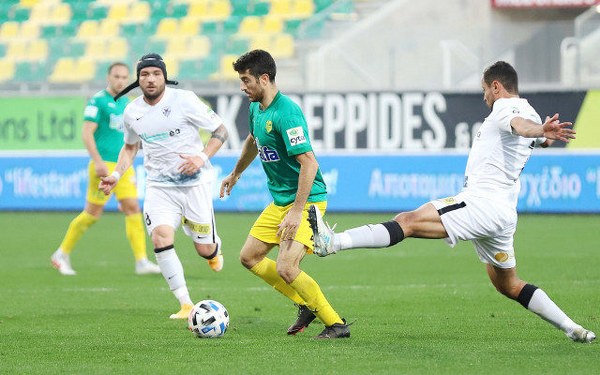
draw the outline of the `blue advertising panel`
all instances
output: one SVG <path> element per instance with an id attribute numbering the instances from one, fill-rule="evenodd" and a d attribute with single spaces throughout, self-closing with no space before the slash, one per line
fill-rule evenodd
<path id="1" fill-rule="evenodd" d="M 461 190 L 467 155 L 463 153 L 405 154 L 321 154 L 318 159 L 328 188 L 329 196 L 328 211 L 369 211 L 392 212 L 411 210 L 432 199 L 454 195 Z M 84 155 L 0 156 L 0 210 L 80 210 L 84 206 L 87 184 L 87 169 L 88 157 Z M 544 213 L 600 213 L 600 153 L 572 153 L 541 151 L 532 156 L 521 177 L 521 192 L 518 205 L 519 212 Z M 218 198 L 220 180 L 231 171 L 237 160 L 237 155 L 225 155 L 212 158 L 215 168 L 214 189 L 215 211 L 260 211 L 271 201 L 266 185 L 266 180 L 258 159 L 253 162 L 233 189 L 232 195 L 223 199 Z M 144 197 L 144 171 L 139 156 L 135 163 L 140 199 Z M 112 199 L 107 206 L 107 210 L 117 210 L 117 203 Z"/>

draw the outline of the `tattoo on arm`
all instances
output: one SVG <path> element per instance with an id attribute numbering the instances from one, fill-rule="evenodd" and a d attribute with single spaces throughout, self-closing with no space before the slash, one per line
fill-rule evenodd
<path id="1" fill-rule="evenodd" d="M 223 143 L 225 143 L 228 137 L 228 133 L 226 129 L 223 125 L 221 125 L 212 133 L 211 138 L 214 138 L 219 140 Z"/>

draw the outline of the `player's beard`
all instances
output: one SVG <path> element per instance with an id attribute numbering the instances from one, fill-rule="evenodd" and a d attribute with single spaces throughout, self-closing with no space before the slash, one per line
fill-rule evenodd
<path id="1" fill-rule="evenodd" d="M 249 100 L 252 102 L 262 102 L 264 95 L 264 90 L 262 89 L 260 89 L 258 90 L 250 96 L 249 95 Z"/>
<path id="2" fill-rule="evenodd" d="M 154 86 L 156 87 L 156 92 L 152 94 L 148 93 L 146 89 L 142 89 L 143 94 L 146 99 L 150 101 L 153 101 L 157 99 L 164 93 L 165 89 L 165 85 L 164 84 L 160 86 L 158 85 Z"/>

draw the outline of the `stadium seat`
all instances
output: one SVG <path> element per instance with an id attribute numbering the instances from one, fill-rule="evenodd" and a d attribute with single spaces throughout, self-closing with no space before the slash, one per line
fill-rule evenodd
<path id="1" fill-rule="evenodd" d="M 291 18 L 292 14 L 292 0 L 271 0 L 271 6 L 269 14 L 279 16 L 283 18 Z"/>
<path id="2" fill-rule="evenodd" d="M 72 58 L 62 58 L 57 61 L 54 70 L 49 79 L 49 82 L 56 83 L 81 83 L 93 80 L 96 68 L 93 60 L 85 58 L 81 58 L 76 60 Z"/>
<path id="3" fill-rule="evenodd" d="M 15 21 L 7 21 L 9 22 L 4 22 L 0 27 L 0 41 L 8 41 L 12 40 L 16 37 L 17 37 L 20 31 L 20 23 Z"/>
<path id="4" fill-rule="evenodd" d="M 267 15 L 262 18 L 262 32 L 272 34 L 279 33 L 283 31 L 284 24 L 280 16 Z"/>
<path id="5" fill-rule="evenodd" d="M 159 39 L 168 39 L 177 36 L 178 32 L 178 25 L 179 21 L 175 18 L 164 18 L 159 22 L 154 38 Z"/>
<path id="6" fill-rule="evenodd" d="M 215 73 L 211 74 L 209 78 L 212 80 L 229 80 L 231 81 L 239 79 L 238 73 L 234 71 L 232 67 L 232 63 L 238 58 L 238 55 L 227 54 L 221 57 L 218 70 Z"/>
<path id="7" fill-rule="evenodd" d="M 36 39 L 39 37 L 40 33 L 40 28 L 39 24 L 34 22 L 27 21 L 22 23 L 21 22 L 18 38 L 21 39 L 29 40 Z"/>
<path id="8" fill-rule="evenodd" d="M 75 67 L 76 67 L 74 59 L 69 57 L 63 57 L 58 60 L 55 65 L 52 73 L 49 78 L 49 82 L 69 82 L 71 78 L 71 74 L 75 71 Z"/>
<path id="9" fill-rule="evenodd" d="M 127 16 L 129 9 L 129 5 L 126 3 L 114 3 L 108 8 L 107 18 L 119 22 Z"/>
<path id="10" fill-rule="evenodd" d="M 294 57 L 295 46 L 294 39 L 291 34 L 280 33 L 282 34 L 275 35 L 272 41 L 271 49 L 274 58 L 287 59 Z"/>
<path id="11" fill-rule="evenodd" d="M 106 55 L 105 59 L 112 60 L 123 60 L 127 58 L 129 47 L 126 39 L 122 38 L 115 38 L 113 39 L 107 40 Z"/>
<path id="12" fill-rule="evenodd" d="M 165 54 L 167 56 L 178 59 L 190 59 L 194 58 L 199 59 L 208 56 L 210 52 L 210 41 L 208 37 L 204 36 L 194 36 L 192 37 L 178 37 L 170 39 L 167 43 Z"/>
<path id="13" fill-rule="evenodd" d="M 262 21 L 261 17 L 255 16 L 248 16 L 243 18 L 240 24 L 239 28 L 238 33 L 243 36 L 249 36 L 257 34 L 262 32 Z"/>
<path id="14" fill-rule="evenodd" d="M 85 52 L 84 54 L 87 58 L 99 60 L 103 59 L 106 54 L 105 39 L 101 38 L 90 38 L 86 43 Z"/>
<path id="15" fill-rule="evenodd" d="M 268 34 L 257 34 L 253 36 L 252 36 L 250 40 L 250 45 L 248 49 L 251 50 L 258 49 L 262 49 L 268 51 L 270 51 L 272 55 L 275 51 L 272 50 L 272 45 L 271 41 L 273 37 L 272 35 Z"/>
<path id="16" fill-rule="evenodd" d="M 59 25 L 65 24 L 69 22 L 72 14 L 71 7 L 67 4 L 63 4 L 59 2 L 40 2 L 31 9 L 29 20 L 36 23 L 44 25 L 54 24 Z"/>
<path id="17" fill-rule="evenodd" d="M 8 44 L 8 46 L 5 59 L 13 61 L 22 61 L 27 60 L 27 43 L 20 41 L 13 41 Z"/>
<path id="18" fill-rule="evenodd" d="M 181 36 L 195 36 L 199 34 L 200 28 L 200 20 L 190 17 L 185 17 L 179 20 L 178 34 Z"/>
<path id="19" fill-rule="evenodd" d="M 207 15 L 209 11 L 209 7 L 207 2 L 197 2 L 189 5 L 189 8 L 187 13 L 187 17 L 198 19 L 201 19 Z"/>
<path id="20" fill-rule="evenodd" d="M 149 3 L 145 2 L 137 2 L 131 4 L 125 17 L 121 18 L 121 22 L 126 23 L 142 23 L 147 21 L 151 15 L 151 11 Z"/>
<path id="21" fill-rule="evenodd" d="M 43 39 L 37 39 L 30 42 L 28 46 L 27 55 L 27 61 L 35 61 L 42 62 L 46 60 L 48 56 L 48 44 L 47 40 Z"/>
<path id="22" fill-rule="evenodd" d="M 108 19 L 101 20 L 99 27 L 99 32 L 98 37 L 103 38 L 114 38 L 119 36 L 120 32 L 120 28 L 119 23 L 115 20 L 106 18 Z"/>
<path id="23" fill-rule="evenodd" d="M 16 64 L 15 73 L 13 79 L 14 82 L 42 82 L 47 80 L 46 62 L 22 62 Z"/>
<path id="24" fill-rule="evenodd" d="M 8 19 L 12 21 L 21 22 L 25 21 L 29 19 L 30 11 L 32 11 L 28 8 L 26 8 L 18 6 L 19 7 L 13 7 L 11 11 L 10 11 L 8 15 Z"/>
<path id="25" fill-rule="evenodd" d="M 204 19 L 223 20 L 228 18 L 231 14 L 231 5 L 229 0 L 213 0 L 211 3 L 212 5 L 210 9 L 210 13 L 211 17 L 207 17 Z"/>
<path id="26" fill-rule="evenodd" d="M 172 78 L 176 79 L 179 73 L 179 63 L 177 59 L 164 55 L 163 57 L 168 72 L 169 78 L 174 79 Z"/>
<path id="27" fill-rule="evenodd" d="M 29 7 L 29 8 L 34 6 L 40 2 L 40 0 L 20 0 L 19 3 L 20 6 L 25 7 Z"/>
<path id="28" fill-rule="evenodd" d="M 311 17 L 314 13 L 315 9 L 314 4 L 312 0 L 295 0 L 293 4 L 289 18 L 300 18 L 302 19 Z"/>
<path id="29" fill-rule="evenodd" d="M 15 64 L 13 60 L 0 59 L 0 82 L 4 82 L 13 79 L 15 72 Z"/>
<path id="30" fill-rule="evenodd" d="M 94 20 L 100 20 L 106 18 L 108 13 L 108 8 L 104 6 L 98 5 L 94 3 L 92 3 L 88 9 L 88 15 L 89 19 Z"/>
<path id="31" fill-rule="evenodd" d="M 79 27 L 76 36 L 79 39 L 88 39 L 99 35 L 99 28 L 98 21 L 94 20 L 87 20 L 82 22 Z"/>

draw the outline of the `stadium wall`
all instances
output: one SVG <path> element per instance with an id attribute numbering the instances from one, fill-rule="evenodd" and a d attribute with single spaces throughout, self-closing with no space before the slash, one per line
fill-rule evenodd
<path id="1" fill-rule="evenodd" d="M 310 136 L 328 185 L 330 196 L 329 209 L 335 211 L 397 211 L 411 209 L 431 199 L 454 194 L 460 190 L 469 145 L 481 122 L 489 112 L 478 93 L 464 94 L 436 92 L 355 92 L 351 93 L 313 93 L 290 95 L 303 107 L 311 131 Z M 88 158 L 81 141 L 81 112 L 86 100 L 80 97 L 37 98 L 0 98 L 0 194 L 0 210 L 79 210 L 84 205 Z M 600 212 L 600 136 L 597 124 L 600 120 L 600 111 L 596 104 L 600 92 L 590 91 L 529 93 L 524 94 L 543 116 L 559 112 L 562 119 L 574 121 L 579 138 L 564 149 L 564 144 L 552 150 L 536 150 L 522 177 L 522 191 L 519 207 L 520 212 Z M 237 95 L 219 95 L 204 97 L 224 119 L 229 128 L 231 136 L 226 149 L 214 158 L 216 185 L 233 167 L 243 141 L 248 134 L 247 115 L 247 98 Z M 255 161 L 245 173 L 233 196 L 225 200 L 215 199 L 215 209 L 223 211 L 259 211 L 270 199 L 259 163 Z M 140 157 L 135 164 L 142 199 L 144 175 Z M 116 204 L 112 201 L 107 209 L 116 210 Z"/>

